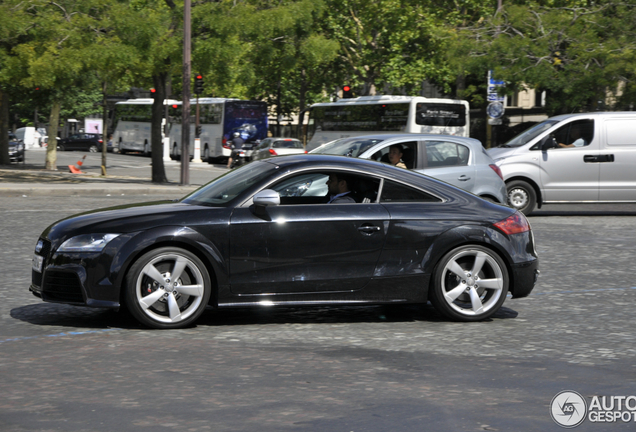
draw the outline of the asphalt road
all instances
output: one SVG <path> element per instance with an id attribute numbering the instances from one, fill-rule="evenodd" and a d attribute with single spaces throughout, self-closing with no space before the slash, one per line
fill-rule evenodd
<path id="1" fill-rule="evenodd" d="M 86 210 L 157 197 L 29 197 L 0 199 L 0 296 L 0 431 L 293 431 L 563 431 L 549 416 L 552 397 L 562 390 L 574 390 L 589 399 L 593 396 L 636 395 L 636 329 L 633 308 L 636 298 L 633 258 L 636 254 L 636 205 L 608 206 L 550 206 L 530 216 L 541 261 L 541 280 L 529 298 L 508 301 L 493 319 L 478 323 L 446 322 L 432 307 L 359 307 L 207 311 L 194 328 L 170 331 L 145 330 L 124 314 L 46 303 L 29 294 L 31 256 L 39 233 L 57 219 Z M 635 431 L 636 422 L 593 423 L 586 419 L 575 431 Z M 124 165 L 135 156 L 121 156 Z"/>

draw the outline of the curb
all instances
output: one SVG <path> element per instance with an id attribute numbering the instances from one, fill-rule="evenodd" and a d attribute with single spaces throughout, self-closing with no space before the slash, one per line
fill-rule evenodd
<path id="1" fill-rule="evenodd" d="M 184 196 L 198 188 L 200 186 L 174 186 L 126 185 L 127 186 L 108 184 L 40 184 L 36 185 L 20 183 L 0 183 L 0 197 L 61 196 L 91 196 L 146 195 L 179 195 Z"/>

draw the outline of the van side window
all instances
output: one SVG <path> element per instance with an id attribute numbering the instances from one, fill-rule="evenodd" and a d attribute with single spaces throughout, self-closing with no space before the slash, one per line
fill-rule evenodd
<path id="1" fill-rule="evenodd" d="M 589 119 L 570 122 L 553 132 L 552 136 L 554 139 L 555 148 L 572 148 L 589 146 L 594 137 L 594 121 Z"/>

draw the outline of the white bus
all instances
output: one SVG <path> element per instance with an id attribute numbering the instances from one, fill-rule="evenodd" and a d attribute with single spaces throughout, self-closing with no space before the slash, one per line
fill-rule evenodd
<path id="1" fill-rule="evenodd" d="M 310 107 L 306 136 L 307 150 L 311 150 L 327 142 L 340 138 L 370 134 L 404 132 L 409 133 L 434 133 L 469 137 L 469 103 L 463 100 L 402 96 L 380 95 L 341 99 L 336 102 L 315 104 Z"/>
<path id="2" fill-rule="evenodd" d="M 115 105 L 113 124 L 115 127 L 113 134 L 113 149 L 121 153 L 132 152 L 142 152 L 146 155 L 149 155 L 151 151 L 151 131 L 152 107 L 154 100 L 151 98 L 141 98 L 139 99 L 130 99 L 126 101 L 118 102 Z M 166 99 L 163 105 L 177 103 L 177 100 Z M 162 139 L 166 119 L 162 119 Z"/>
<path id="3" fill-rule="evenodd" d="M 245 143 L 250 144 L 267 137 L 268 121 L 267 102 L 222 98 L 199 98 L 199 124 L 201 128 L 200 143 L 201 159 L 210 163 L 217 158 L 229 157 L 231 152 L 228 142 L 232 138 L 233 132 L 239 132 Z M 170 158 L 179 160 L 181 153 L 181 133 L 182 129 L 181 116 L 181 102 L 177 102 L 170 108 Z M 192 99 L 190 103 L 191 108 L 190 139 L 188 152 L 191 158 L 194 153 L 196 99 Z"/>

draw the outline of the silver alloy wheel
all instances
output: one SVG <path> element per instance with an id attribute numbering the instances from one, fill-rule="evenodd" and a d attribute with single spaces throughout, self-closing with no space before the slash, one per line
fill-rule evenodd
<path id="1" fill-rule="evenodd" d="M 504 289 L 504 277 L 502 269 L 494 257 L 480 249 L 472 249 L 468 248 L 460 251 L 449 259 L 442 271 L 441 286 L 444 299 L 451 309 L 464 316 L 475 316 L 485 314 L 498 305 Z"/>
<path id="2" fill-rule="evenodd" d="M 89 148 L 89 152 L 98 152 L 98 147 L 95 145 L 91 145 Z"/>
<path id="3" fill-rule="evenodd" d="M 154 321 L 162 323 L 176 323 L 186 320 L 199 309 L 205 293 L 203 276 L 196 263 L 186 256 L 175 252 L 170 252 L 154 256 L 141 270 L 136 280 L 135 290 L 137 303 L 143 312 Z"/>
<path id="4" fill-rule="evenodd" d="M 528 191 L 523 188 L 518 187 L 514 187 L 508 191 L 508 196 L 509 202 L 514 208 L 518 209 L 523 208 L 527 206 L 529 201 Z"/>

